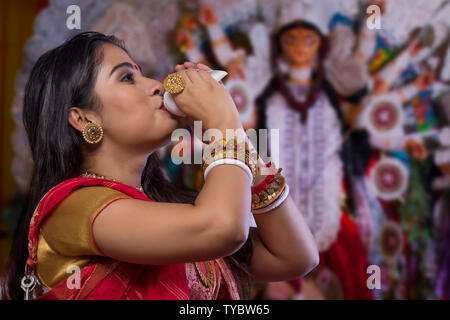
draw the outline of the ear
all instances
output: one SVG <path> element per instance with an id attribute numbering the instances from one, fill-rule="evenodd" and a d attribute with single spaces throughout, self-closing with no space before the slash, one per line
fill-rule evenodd
<path id="1" fill-rule="evenodd" d="M 84 110 L 76 107 L 73 107 L 69 109 L 68 121 L 70 125 L 80 132 L 82 132 L 82 131 L 84 127 L 89 121 L 93 121 L 99 123 L 99 122 L 96 117 L 91 114 L 88 110 Z"/>

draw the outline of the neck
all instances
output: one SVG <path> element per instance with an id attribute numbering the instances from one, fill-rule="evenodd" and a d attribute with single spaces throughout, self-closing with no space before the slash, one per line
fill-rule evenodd
<path id="1" fill-rule="evenodd" d="M 311 70 L 312 68 L 313 63 L 310 61 L 306 62 L 294 64 L 296 63 L 293 63 L 289 64 L 290 68 L 293 70 L 303 70 L 308 69 L 306 70 Z"/>
<path id="2" fill-rule="evenodd" d="M 303 84 L 307 84 L 310 83 L 312 70 L 311 67 L 303 67 L 305 68 L 301 68 L 295 69 L 297 68 L 291 68 L 289 73 L 290 79 L 291 81 Z"/>
<path id="3" fill-rule="evenodd" d="M 85 158 L 82 168 L 88 172 L 103 176 L 110 179 L 115 179 L 125 184 L 136 187 L 141 185 L 141 176 L 147 160 L 148 154 L 139 154 L 125 151 L 121 149 L 114 152 L 114 150 L 110 151 L 110 147 L 107 153 L 100 149 L 93 154 Z"/>
<path id="4" fill-rule="evenodd" d="M 286 61 L 286 59 L 281 59 L 278 61 L 278 65 L 281 71 L 289 75 L 289 80 L 293 82 L 306 85 L 310 83 L 311 79 L 312 69 L 312 62 L 304 63 L 300 64 L 296 64 Z"/>

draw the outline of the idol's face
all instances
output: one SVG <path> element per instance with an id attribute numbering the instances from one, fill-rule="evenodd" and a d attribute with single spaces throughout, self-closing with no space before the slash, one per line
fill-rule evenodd
<path id="1" fill-rule="evenodd" d="M 161 108 L 164 90 L 161 82 L 146 77 L 141 74 L 140 69 L 124 50 L 112 44 L 106 44 L 102 46 L 103 60 L 99 68 L 95 86 L 95 94 L 100 103 L 99 114 L 104 132 L 104 140 L 108 139 L 116 145 L 134 148 L 138 151 L 152 151 L 169 142 L 171 133 L 177 126 L 177 121 L 165 109 Z"/>
<path id="2" fill-rule="evenodd" d="M 282 33 L 280 37 L 280 45 L 282 53 L 282 56 L 286 63 L 292 67 L 298 67 L 307 66 L 312 64 L 318 52 L 321 42 L 321 38 L 315 31 L 301 27 L 296 27 Z"/>

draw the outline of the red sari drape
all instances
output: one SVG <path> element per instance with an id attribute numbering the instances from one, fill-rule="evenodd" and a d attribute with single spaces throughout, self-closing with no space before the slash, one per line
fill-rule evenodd
<path id="1" fill-rule="evenodd" d="M 40 299 L 61 299 L 65 300 L 94 299 L 113 300 L 120 299 L 143 300 L 167 299 L 172 300 L 189 300 L 189 291 L 185 268 L 185 264 L 176 264 L 157 266 L 140 265 L 122 262 L 105 257 L 94 257 L 92 263 L 84 267 L 81 271 L 81 283 L 80 288 L 69 289 L 64 280 L 48 292 L 37 298 Z M 51 214 L 52 209 L 73 191 L 78 188 L 88 186 L 105 186 L 119 191 L 135 199 L 151 201 L 145 194 L 130 186 L 117 182 L 105 179 L 77 177 L 65 181 L 57 185 L 47 192 L 38 205 L 30 222 L 29 237 L 29 258 L 27 262 L 28 272 L 34 274 L 37 260 L 37 243 L 39 228 L 46 217 Z"/>
<path id="2" fill-rule="evenodd" d="M 341 217 L 341 226 L 336 241 L 331 245 L 327 251 L 320 253 L 320 265 L 328 267 L 335 272 L 341 284 L 345 299 L 354 300 L 373 300 L 372 295 L 366 284 L 368 276 L 366 272 L 368 265 L 366 256 L 366 252 L 359 236 L 356 226 L 344 211 Z"/>

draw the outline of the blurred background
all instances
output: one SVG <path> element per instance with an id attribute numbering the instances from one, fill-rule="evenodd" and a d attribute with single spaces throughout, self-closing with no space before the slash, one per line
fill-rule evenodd
<path id="1" fill-rule="evenodd" d="M 161 80 L 174 69 L 175 64 L 188 60 L 207 64 L 213 68 L 226 70 L 229 74 L 225 83 L 234 100 L 246 129 L 279 128 L 281 140 L 278 160 L 292 189 L 291 193 L 307 219 L 319 246 L 321 257 L 320 265 L 304 279 L 258 285 L 252 288 L 252 299 L 450 299 L 450 1 L 442 0 L 226 0 L 102 0 L 2 0 L 0 4 L 0 133 L 0 275 L 4 270 L 17 218 L 26 201 L 33 165 L 21 118 L 23 94 L 28 75 L 39 56 L 80 32 L 92 30 L 115 35 L 121 39 L 147 76 Z M 172 144 L 158 151 L 169 178 L 187 188 L 198 189 L 203 185 L 201 166 L 175 165 L 170 159 Z"/>

